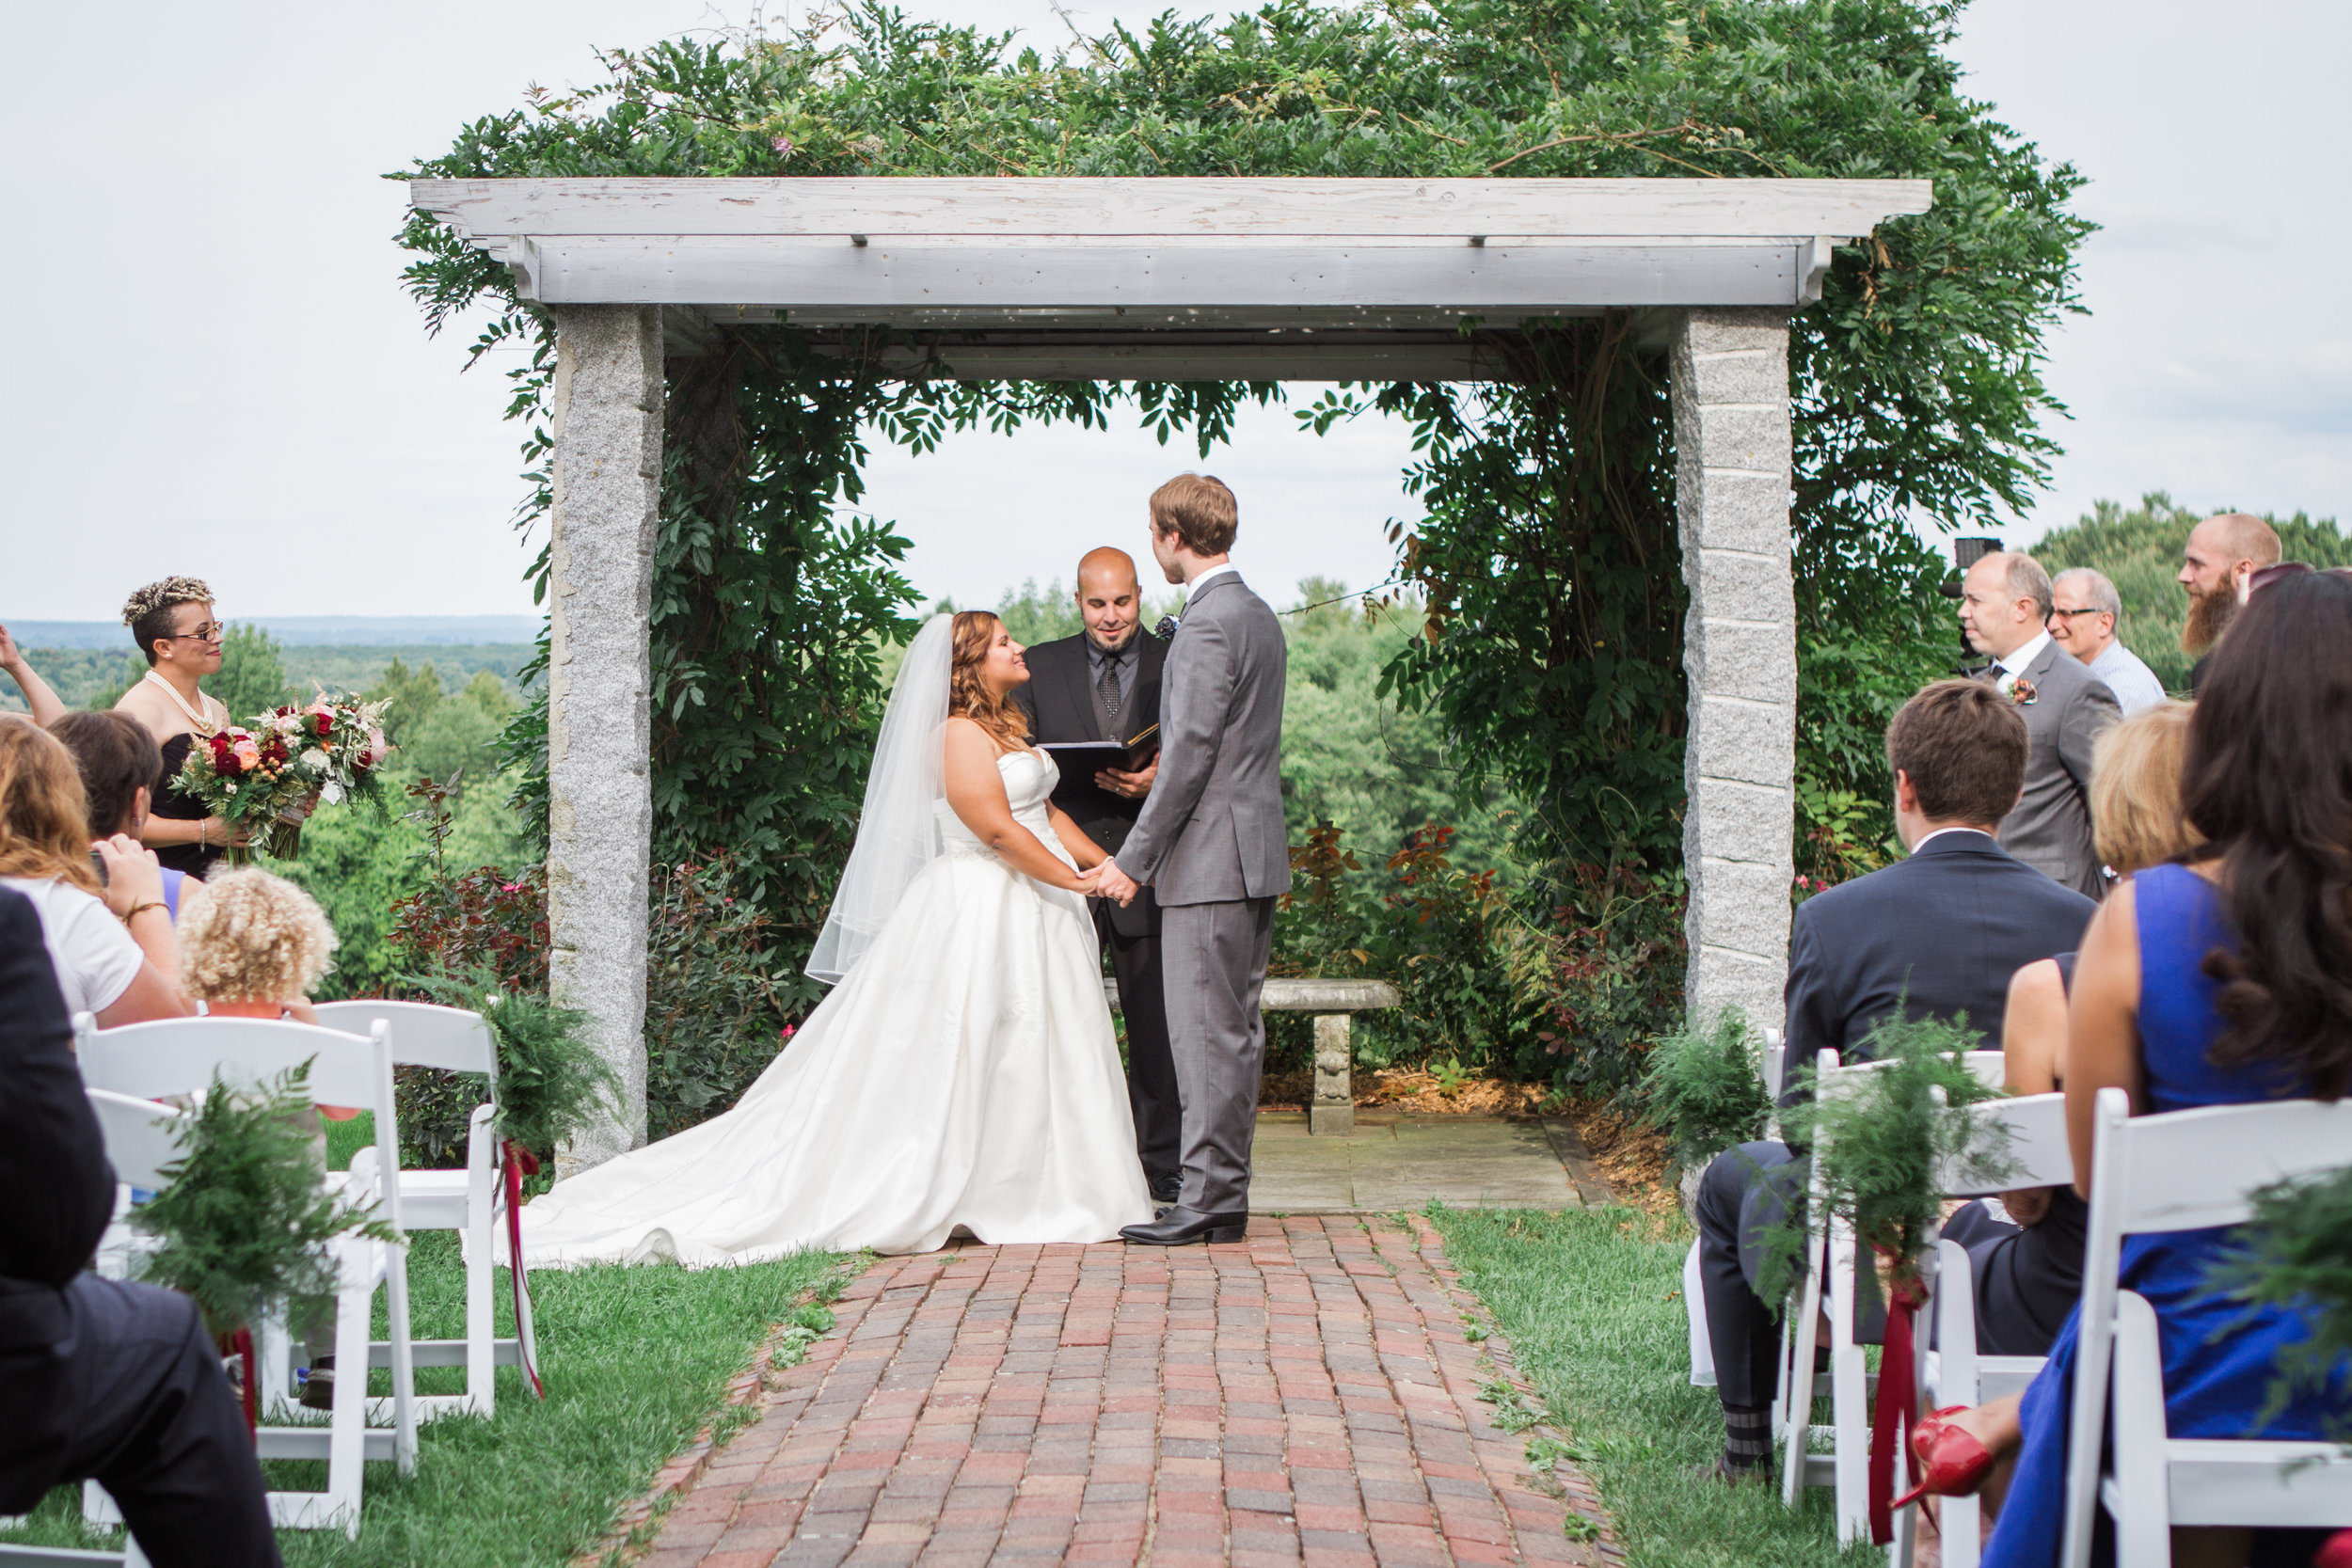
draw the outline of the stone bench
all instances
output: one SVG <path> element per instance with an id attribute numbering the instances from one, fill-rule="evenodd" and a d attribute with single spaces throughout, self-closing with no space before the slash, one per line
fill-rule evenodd
<path id="1" fill-rule="evenodd" d="M 1352 1078 L 1352 1014 L 1399 1006 L 1401 998 L 1394 985 L 1381 980 L 1270 977 L 1263 983 L 1260 1011 L 1305 1012 L 1314 1016 L 1314 1076 L 1309 1117 L 1311 1134 L 1346 1136 L 1354 1130 Z M 1114 1012 L 1120 1007 L 1114 980 L 1104 977 L 1104 993 Z"/>

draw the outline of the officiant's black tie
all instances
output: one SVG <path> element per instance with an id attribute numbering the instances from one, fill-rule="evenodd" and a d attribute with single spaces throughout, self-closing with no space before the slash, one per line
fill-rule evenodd
<path id="1" fill-rule="evenodd" d="M 1120 706 L 1120 659 L 1115 656 L 1104 657 L 1099 662 L 1098 696 L 1106 717 L 1115 720 L 1119 717 Z"/>

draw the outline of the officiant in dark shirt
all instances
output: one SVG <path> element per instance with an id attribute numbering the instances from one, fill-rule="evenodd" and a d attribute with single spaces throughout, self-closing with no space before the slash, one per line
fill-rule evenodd
<path id="1" fill-rule="evenodd" d="M 1038 743 L 1126 741 L 1158 723 L 1166 644 L 1141 628 L 1143 607 L 1135 562 L 1124 551 L 1105 546 L 1088 553 L 1077 566 L 1076 599 L 1086 629 L 1078 635 L 1029 647 L 1025 654 L 1032 679 L 1013 690 Z M 1107 898 L 1089 899 L 1098 933 L 1111 956 L 1127 1037 L 1129 1094 L 1141 1162 L 1154 1198 L 1172 1203 L 1181 1178 L 1180 1109 L 1165 1016 L 1159 910 L 1148 887 L 1125 908 Z M 1096 844 L 1115 854 L 1124 844 L 1158 771 L 1156 753 L 1139 770 L 1102 769 L 1089 774 L 1067 766 L 1052 799 Z"/>

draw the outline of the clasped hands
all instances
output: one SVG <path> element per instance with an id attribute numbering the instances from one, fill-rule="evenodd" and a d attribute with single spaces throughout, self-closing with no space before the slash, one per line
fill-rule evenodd
<path id="1" fill-rule="evenodd" d="M 1107 858 L 1094 866 L 1077 872 L 1078 891 L 1088 895 L 1113 898 L 1123 907 L 1131 903 L 1140 885 L 1120 869 L 1113 860 Z"/>

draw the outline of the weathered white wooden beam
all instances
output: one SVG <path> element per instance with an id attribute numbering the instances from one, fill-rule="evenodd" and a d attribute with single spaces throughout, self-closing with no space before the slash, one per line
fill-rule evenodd
<path id="1" fill-rule="evenodd" d="M 559 1151 L 559 1173 L 585 1169 L 644 1141 L 646 1061 L 644 1040 L 649 864 L 651 859 L 649 620 L 660 476 L 664 385 L 660 310 L 641 306 L 561 307 L 550 421 L 553 436 L 548 748 L 549 794 L 548 876 L 551 997 L 590 1016 L 596 1046 L 620 1080 L 620 1103 Z"/>
<path id="2" fill-rule="evenodd" d="M 1540 313 L 1565 306 L 1624 307 L 1698 304 L 1796 305 L 1803 290 L 1812 240 L 1695 245 L 1399 245 L 1339 242 L 1269 246 L 999 245 L 983 246 L 709 236 L 660 238 L 538 236 L 518 279 L 524 296 L 543 303 L 766 305 L 787 309 L 855 308 L 866 322 L 892 323 L 898 312 L 1088 307 L 1106 309 L 1256 308 L 1328 310 L 1351 308 L 1430 307 L 1470 313 Z"/>
<path id="3" fill-rule="evenodd" d="M 1790 914 L 1796 668 L 1790 515 L 1792 449 L 1787 356 L 1788 313 L 1774 310 L 1695 309 L 1688 312 L 1673 343 L 1670 363 L 1679 536 L 1690 601 L 1686 620 L 1687 707 L 1685 863 L 1688 881 L 1686 1004 L 1694 1021 L 1708 1024 L 1727 1006 L 1739 1006 L 1757 1029 L 1781 1026 Z"/>
<path id="4" fill-rule="evenodd" d="M 1930 182 L 1736 179 L 1507 179 L 1084 178 L 990 178 L 548 179 L 411 182 L 411 200 L 471 238 L 529 235 L 812 234 L 1300 235 L 1858 236 L 1890 216 L 1925 212 L 1931 200 Z"/>
<path id="5" fill-rule="evenodd" d="M 884 375 L 900 377 L 926 376 L 962 381 L 1184 381 L 1206 380 L 1401 381 L 1486 381 L 1504 378 L 1509 372 L 1502 359 L 1471 341 L 1439 345 L 1410 344 L 1394 347 L 1283 342 L 1254 345 L 1162 346 L 1142 339 L 1133 343 L 1075 348 L 1025 345 L 941 348 L 935 351 L 894 345 L 881 356 Z"/>

